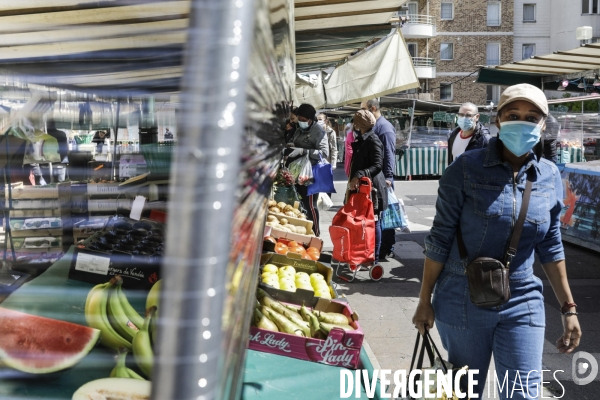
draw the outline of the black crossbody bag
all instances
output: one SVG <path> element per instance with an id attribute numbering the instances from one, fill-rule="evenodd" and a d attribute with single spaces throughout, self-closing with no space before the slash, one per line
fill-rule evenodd
<path id="1" fill-rule="evenodd" d="M 466 274 L 468 279 L 471 303 L 481 307 L 493 307 L 501 305 L 507 302 L 511 296 L 509 284 L 509 269 L 512 261 L 516 254 L 528 208 L 532 189 L 532 182 L 528 177 L 521 207 L 517 222 L 514 228 L 505 257 L 504 262 L 488 257 L 478 257 L 466 266 Z M 460 225 L 457 232 L 457 240 L 461 259 L 466 263 L 468 262 L 468 256 L 461 232 Z"/>

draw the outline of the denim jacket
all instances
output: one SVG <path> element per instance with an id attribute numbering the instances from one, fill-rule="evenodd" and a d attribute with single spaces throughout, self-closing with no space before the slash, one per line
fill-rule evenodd
<path id="1" fill-rule="evenodd" d="M 543 264 L 565 259 L 561 238 L 559 216 L 562 209 L 563 189 L 560 174 L 556 166 L 547 160 L 538 158 L 532 152 L 514 180 L 511 165 L 502 159 L 503 144 L 496 138 L 492 138 L 486 148 L 463 153 L 448 167 L 439 182 L 438 199 L 436 205 L 436 214 L 431 231 L 425 241 L 425 255 L 432 260 L 442 263 L 447 270 L 464 275 L 466 265 L 478 257 L 491 257 L 504 262 L 507 246 L 521 206 L 527 175 L 531 174 L 533 184 L 531 196 L 523 231 L 516 254 L 510 266 L 510 280 L 527 279 L 533 272 L 534 250 Z M 455 236 L 459 222 L 469 259 L 461 261 Z"/>

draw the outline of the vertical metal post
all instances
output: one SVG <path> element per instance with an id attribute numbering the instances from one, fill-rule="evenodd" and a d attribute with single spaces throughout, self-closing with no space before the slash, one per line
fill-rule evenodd
<path id="1" fill-rule="evenodd" d="M 413 126 L 414 116 L 416 105 L 416 100 L 413 100 L 413 104 L 411 117 L 410 122 L 409 135 L 408 142 L 409 148 L 411 145 L 412 134 Z"/>
<path id="2" fill-rule="evenodd" d="M 117 181 L 116 162 L 116 153 L 118 134 L 119 125 L 120 103 L 120 99 L 117 99 L 117 104 L 115 124 L 114 131 L 115 132 L 113 140 L 113 154 L 111 166 L 113 180 Z"/>
<path id="3" fill-rule="evenodd" d="M 190 20 L 181 87 L 181 102 L 182 112 L 179 119 L 178 136 L 171 173 L 166 249 L 162 272 L 164 282 L 159 309 L 158 345 L 153 378 L 152 400 L 201 400 L 220 399 L 228 380 L 223 372 L 223 362 L 229 355 L 224 352 L 223 312 L 228 293 L 226 286 L 226 269 L 229 259 L 231 236 L 231 222 L 233 218 L 241 153 L 241 141 L 245 126 L 247 74 L 253 40 L 254 0 L 195 0 L 191 2 Z"/>

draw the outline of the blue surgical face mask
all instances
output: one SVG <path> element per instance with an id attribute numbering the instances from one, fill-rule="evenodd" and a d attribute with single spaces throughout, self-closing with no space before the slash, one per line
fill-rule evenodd
<path id="1" fill-rule="evenodd" d="M 322 126 L 320 127 L 325 127 L 325 125 L 326 125 L 324 120 L 318 120 L 318 125 Z"/>
<path id="2" fill-rule="evenodd" d="M 510 121 L 506 122 L 501 122 L 499 136 L 505 147 L 513 154 L 518 157 L 519 157 L 529 152 L 537 143 L 540 140 L 542 124 L 519 121 Z"/>
<path id="3" fill-rule="evenodd" d="M 463 117 L 459 117 L 457 121 L 458 126 L 464 131 L 468 131 L 472 129 L 475 125 L 475 123 L 472 118 Z"/>
<path id="4" fill-rule="evenodd" d="M 304 130 L 308 129 L 309 125 L 309 123 L 304 121 L 298 121 L 299 127 Z"/>

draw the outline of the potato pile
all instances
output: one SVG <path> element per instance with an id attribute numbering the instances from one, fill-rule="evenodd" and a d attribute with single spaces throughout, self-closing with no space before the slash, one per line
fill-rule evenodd
<path id="1" fill-rule="evenodd" d="M 292 206 L 282 202 L 277 203 L 277 202 L 271 199 L 268 203 L 268 210 L 272 213 L 277 214 L 281 214 L 285 216 L 306 220 L 307 219 L 306 215 L 302 213 L 297 209 Z"/>
<path id="2" fill-rule="evenodd" d="M 300 234 L 306 235 L 308 234 L 312 234 L 312 232 L 307 232 L 305 227 L 301 226 L 297 226 L 290 224 L 286 217 L 282 217 L 278 218 L 277 216 L 271 215 L 267 215 L 267 221 L 266 225 L 272 227 L 281 231 Z"/>
<path id="3" fill-rule="evenodd" d="M 277 203 L 277 202 L 271 199 L 268 203 L 268 209 L 270 213 L 277 214 L 279 216 L 272 215 L 268 215 L 266 225 L 285 232 L 307 235 L 312 235 L 312 231 L 308 232 L 304 226 L 297 226 L 290 223 L 287 217 L 288 217 L 306 220 L 307 219 L 306 215 L 302 213 L 297 209 L 292 206 L 282 202 Z"/>

